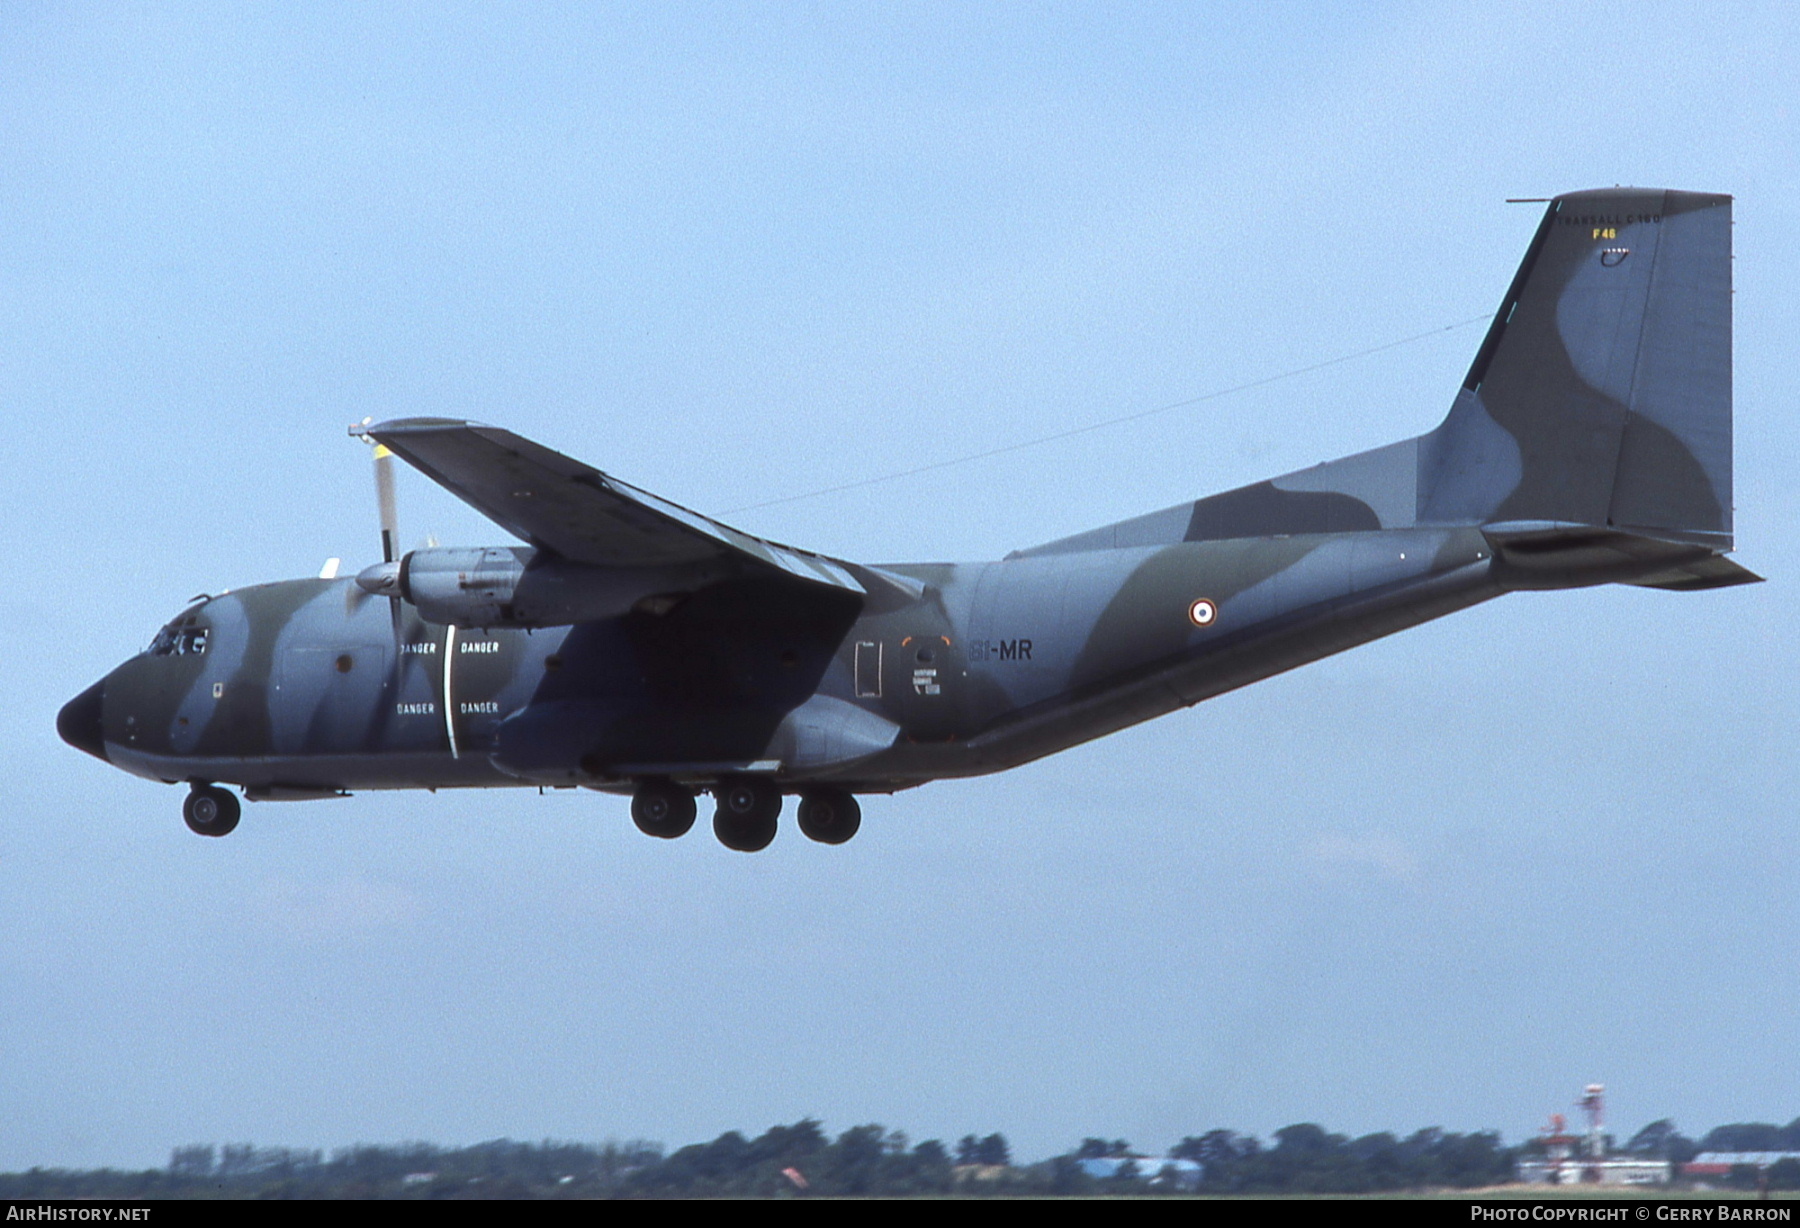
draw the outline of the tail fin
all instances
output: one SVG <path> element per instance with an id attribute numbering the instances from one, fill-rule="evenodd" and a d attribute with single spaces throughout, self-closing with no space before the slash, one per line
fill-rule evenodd
<path id="1" fill-rule="evenodd" d="M 1622 188 L 1567 194 L 1552 201 L 1447 417 L 1436 431 L 1020 552 L 1027 555 L 1204 540 L 1435 526 L 1477 526 L 1495 547 L 1497 575 L 1509 587 L 1565 587 L 1613 581 L 1666 588 L 1704 588 L 1752 582 L 1759 578 L 1723 556 L 1732 549 L 1731 198 L 1724 195 Z"/>
<path id="2" fill-rule="evenodd" d="M 1611 189 L 1562 195 L 1552 202 L 1445 423 L 1419 441 L 1419 520 L 1423 523 L 1556 523 L 1587 526 L 1728 550 L 1732 548 L 1731 315 L 1731 197 L 1678 191 Z"/>

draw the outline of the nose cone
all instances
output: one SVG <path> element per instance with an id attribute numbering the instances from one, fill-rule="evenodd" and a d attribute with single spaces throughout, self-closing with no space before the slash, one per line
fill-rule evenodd
<path id="1" fill-rule="evenodd" d="M 102 729 L 102 714 L 105 680 L 94 684 L 66 704 L 59 713 L 57 720 L 57 732 L 69 744 L 102 760 L 107 760 Z"/>

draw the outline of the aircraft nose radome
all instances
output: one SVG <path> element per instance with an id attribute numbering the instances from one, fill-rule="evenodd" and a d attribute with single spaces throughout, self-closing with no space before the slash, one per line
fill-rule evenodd
<path id="1" fill-rule="evenodd" d="M 57 720 L 57 732 L 69 744 L 102 760 L 107 760 L 102 729 L 102 714 L 105 680 L 94 684 L 70 701 L 60 710 Z"/>

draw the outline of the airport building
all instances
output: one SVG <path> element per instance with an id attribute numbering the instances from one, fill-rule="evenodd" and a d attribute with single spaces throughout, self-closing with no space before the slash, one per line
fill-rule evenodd
<path id="1" fill-rule="evenodd" d="M 1548 1129 L 1540 1136 L 1542 1154 L 1519 1159 L 1516 1170 L 1520 1181 L 1529 1184 L 1585 1184 L 1631 1186 L 1666 1184 L 1673 1178 L 1673 1166 L 1669 1160 L 1608 1154 L 1604 1125 L 1603 1084 L 1589 1084 L 1577 1105 L 1588 1117 L 1588 1131 L 1584 1137 L 1567 1133 L 1563 1114 L 1552 1115 Z"/>

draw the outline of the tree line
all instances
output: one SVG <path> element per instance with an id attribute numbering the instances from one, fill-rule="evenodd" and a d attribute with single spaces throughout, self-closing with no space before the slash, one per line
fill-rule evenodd
<path id="1" fill-rule="evenodd" d="M 1087 1138 L 1064 1155 L 1017 1165 L 1003 1134 L 914 1142 L 903 1132 L 872 1124 L 853 1127 L 831 1138 L 817 1120 L 805 1119 L 749 1137 L 735 1131 L 670 1152 L 650 1141 L 595 1144 L 499 1140 L 456 1149 L 421 1143 L 352 1146 L 333 1151 L 204 1144 L 176 1147 L 166 1168 L 139 1171 L 39 1169 L 0 1175 L 0 1199 L 89 1198 L 610 1198 L 1089 1194 L 1178 1192 L 1183 1186 L 1162 1176 L 1160 1158 L 1137 1158 L 1126 1139 Z M 1508 1147 L 1495 1132 L 1452 1133 L 1431 1127 L 1403 1137 L 1383 1132 L 1352 1138 L 1309 1123 L 1276 1129 L 1268 1140 L 1222 1128 L 1184 1138 L 1168 1155 L 1198 1163 L 1200 1193 L 1346 1193 L 1491 1186 L 1513 1181 L 1516 1161 L 1543 1146 L 1539 1139 Z M 1682 1162 L 1701 1151 L 1800 1151 L 1799 1119 L 1784 1127 L 1752 1122 L 1717 1127 L 1697 1141 L 1684 1137 L 1669 1120 L 1651 1123 L 1625 1143 L 1623 1153 Z M 1800 1163 L 1785 1161 L 1766 1174 L 1736 1173 L 1727 1181 L 1748 1184 L 1766 1175 L 1772 1188 L 1800 1188 Z M 1093 1159 L 1128 1159 L 1108 1176 L 1092 1175 Z"/>

